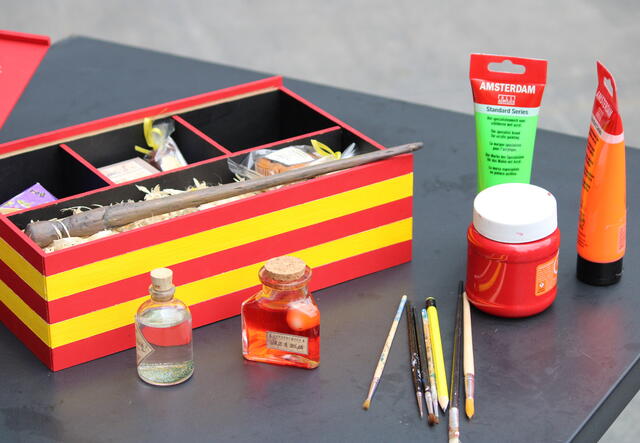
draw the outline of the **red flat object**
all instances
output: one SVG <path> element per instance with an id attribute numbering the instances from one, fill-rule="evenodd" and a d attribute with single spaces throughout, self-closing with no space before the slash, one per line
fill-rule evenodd
<path id="1" fill-rule="evenodd" d="M 50 45 L 50 37 L 3 30 L 0 30 L 0 130 L 23 92 L 47 51 Z"/>

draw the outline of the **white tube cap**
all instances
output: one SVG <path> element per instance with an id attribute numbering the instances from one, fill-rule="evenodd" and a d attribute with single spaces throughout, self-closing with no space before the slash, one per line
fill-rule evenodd
<path id="1" fill-rule="evenodd" d="M 482 191 L 474 199 L 473 224 L 476 230 L 483 236 L 495 241 L 505 243 L 525 243 L 539 240 L 553 233 L 557 228 L 557 206 L 555 197 L 548 191 L 538 186 L 520 183 L 509 183 L 492 186 Z"/>

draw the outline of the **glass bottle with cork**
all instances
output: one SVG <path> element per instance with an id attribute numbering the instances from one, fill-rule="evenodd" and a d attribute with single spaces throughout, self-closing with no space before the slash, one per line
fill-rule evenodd
<path id="1" fill-rule="evenodd" d="M 248 360 L 313 369 L 320 364 L 320 314 L 317 304 L 307 287 L 313 271 L 300 259 L 292 256 L 283 256 L 268 260 L 258 273 L 262 284 L 261 290 L 243 303 L 241 311 L 242 323 L 242 337 L 243 355 Z"/>
<path id="2" fill-rule="evenodd" d="M 167 386 L 178 384 L 188 380 L 193 373 L 192 324 L 192 319 L 189 309 L 186 304 L 174 297 L 175 287 L 172 282 L 173 272 L 166 268 L 159 268 L 150 272 L 152 284 L 149 289 L 151 298 L 142 304 L 138 310 L 135 318 L 136 338 L 137 369 L 139 377 L 144 381 L 152 385 Z"/>

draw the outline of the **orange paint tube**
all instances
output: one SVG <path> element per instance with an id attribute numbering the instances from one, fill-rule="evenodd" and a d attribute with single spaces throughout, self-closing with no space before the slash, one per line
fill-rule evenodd
<path id="1" fill-rule="evenodd" d="M 577 266 L 577 278 L 590 285 L 610 285 L 619 281 L 622 274 L 622 266 L 626 243 L 626 197 L 625 152 L 623 125 L 618 110 L 616 87 L 613 77 L 599 61 L 597 65 L 598 80 L 586 149 L 579 215 L 577 246 L 578 257 Z"/>

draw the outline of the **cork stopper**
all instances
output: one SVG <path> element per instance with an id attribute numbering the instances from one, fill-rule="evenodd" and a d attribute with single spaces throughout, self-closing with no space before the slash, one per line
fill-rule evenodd
<path id="1" fill-rule="evenodd" d="M 306 266 L 305 262 L 297 257 L 289 256 L 283 256 L 274 258 L 267 261 L 264 266 L 265 276 L 270 279 L 283 282 L 291 282 L 300 279 L 305 274 Z"/>
<path id="2" fill-rule="evenodd" d="M 173 272 L 167 268 L 158 268 L 151 271 L 150 273 L 152 284 L 150 288 L 152 299 L 160 301 L 165 301 L 172 298 L 175 291 L 175 287 L 172 282 Z"/>

